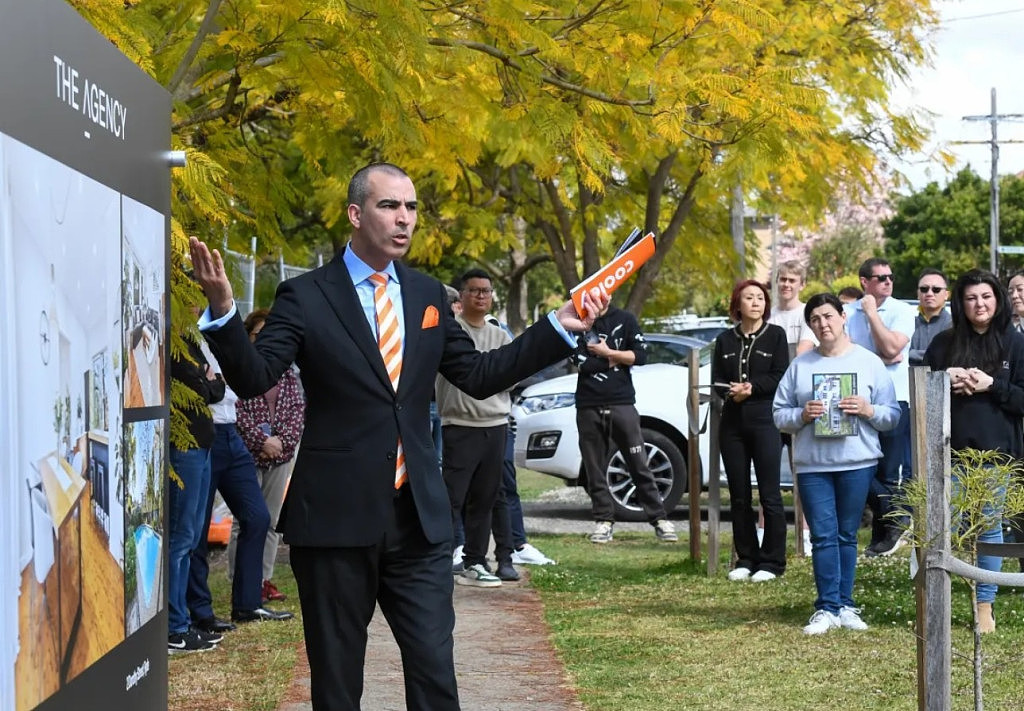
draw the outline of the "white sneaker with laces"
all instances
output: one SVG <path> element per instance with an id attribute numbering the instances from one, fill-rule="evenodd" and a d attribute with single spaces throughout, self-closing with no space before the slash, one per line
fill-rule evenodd
<path id="1" fill-rule="evenodd" d="M 610 542 L 613 538 L 613 524 L 610 522 L 603 521 L 596 523 L 593 533 L 589 537 L 590 542 L 600 544 Z"/>
<path id="2" fill-rule="evenodd" d="M 823 634 L 832 629 L 841 627 L 840 618 L 836 615 L 826 610 L 817 610 L 811 617 L 808 624 L 803 629 L 803 633 L 809 635 L 816 635 Z"/>
<path id="3" fill-rule="evenodd" d="M 474 564 L 466 569 L 455 578 L 458 584 L 471 586 L 488 588 L 501 586 L 501 580 L 496 576 L 490 572 L 481 564 Z"/>
<path id="4" fill-rule="evenodd" d="M 730 571 L 727 576 L 729 581 L 741 581 L 748 580 L 751 576 L 751 569 L 744 567 L 739 567 Z"/>
<path id="5" fill-rule="evenodd" d="M 661 519 L 656 522 L 654 526 L 657 539 L 664 542 L 676 542 L 679 540 L 673 524 L 668 519 Z"/>
<path id="6" fill-rule="evenodd" d="M 774 580 L 777 576 L 776 574 L 766 570 L 759 570 L 750 576 L 750 580 L 753 582 L 764 582 Z"/>
<path id="7" fill-rule="evenodd" d="M 862 609 L 847 606 L 843 606 L 840 610 L 838 617 L 842 627 L 847 629 L 859 631 L 867 630 L 868 626 L 863 620 L 860 615 Z"/>
<path id="8" fill-rule="evenodd" d="M 529 543 L 524 543 L 521 548 L 513 551 L 512 556 L 512 563 L 520 565 L 544 565 L 555 564 L 556 562 L 545 555 L 535 547 Z"/>

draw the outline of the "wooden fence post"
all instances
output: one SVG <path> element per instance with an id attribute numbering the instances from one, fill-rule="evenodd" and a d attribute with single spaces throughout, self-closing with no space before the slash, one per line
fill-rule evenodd
<path id="1" fill-rule="evenodd" d="M 708 484 L 709 493 L 708 502 L 708 563 L 707 568 L 709 577 L 716 576 L 719 559 L 719 540 L 721 499 L 720 498 L 720 455 L 719 432 L 723 400 L 713 390 L 710 397 L 710 413 L 709 434 L 710 438 Z"/>
<path id="2" fill-rule="evenodd" d="M 699 452 L 699 434 L 700 430 L 699 413 L 700 396 L 698 388 L 699 382 L 699 364 L 700 349 L 694 348 L 689 351 L 688 372 L 689 387 L 687 392 L 689 423 L 688 452 L 689 526 L 690 558 L 698 563 L 701 558 L 701 537 L 700 528 L 701 520 L 700 499 L 702 486 L 700 473 L 701 467 Z"/>
<path id="3" fill-rule="evenodd" d="M 950 552 L 950 460 L 949 381 L 945 371 L 931 372 L 926 368 L 912 368 L 910 377 L 912 462 L 914 472 L 927 478 L 926 511 L 915 513 L 915 525 L 924 527 L 924 551 L 916 581 L 917 611 L 918 707 L 920 711 L 948 711 L 951 707 L 951 622 L 950 618 L 951 592 L 950 574 L 945 568 Z"/>

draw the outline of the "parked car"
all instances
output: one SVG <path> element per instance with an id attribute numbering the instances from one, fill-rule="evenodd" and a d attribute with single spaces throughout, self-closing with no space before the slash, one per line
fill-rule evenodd
<path id="1" fill-rule="evenodd" d="M 699 383 L 709 387 L 713 345 L 694 338 L 672 334 L 647 334 L 648 360 L 646 365 L 633 367 L 632 376 L 648 461 L 667 510 L 675 508 L 688 488 L 687 458 L 689 423 L 686 401 L 689 384 L 688 366 L 690 351 L 699 349 Z M 515 459 L 518 466 L 564 479 L 570 485 L 587 485 L 578 444 L 575 414 L 576 375 L 569 375 L 546 380 L 529 387 L 517 398 L 511 409 L 516 428 Z M 606 473 L 614 500 L 616 519 L 626 521 L 643 521 L 644 515 L 620 453 L 616 450 L 610 457 Z M 702 487 L 707 485 L 710 438 L 706 434 L 698 439 Z M 705 427 L 709 413 L 709 388 L 701 388 L 698 428 Z M 784 485 L 792 486 L 792 476 L 784 457 L 782 477 Z"/>
<path id="2" fill-rule="evenodd" d="M 721 332 L 731 327 L 732 323 L 728 317 L 721 316 L 709 317 L 697 317 L 691 314 L 673 316 L 660 318 L 645 323 L 645 329 L 649 330 L 695 338 L 708 343 L 712 342 Z"/>

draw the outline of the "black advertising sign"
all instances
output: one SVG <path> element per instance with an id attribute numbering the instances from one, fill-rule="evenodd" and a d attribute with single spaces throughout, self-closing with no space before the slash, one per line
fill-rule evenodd
<path id="1" fill-rule="evenodd" d="M 7 308 L 0 327 L 0 593 L 0 709 L 159 709 L 167 706 L 166 457 L 169 416 L 168 273 L 170 96 L 62 1 L 0 2 L 0 286 L 0 297 Z"/>

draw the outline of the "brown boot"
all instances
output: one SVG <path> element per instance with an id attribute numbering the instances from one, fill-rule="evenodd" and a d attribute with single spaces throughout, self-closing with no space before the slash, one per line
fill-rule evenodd
<path id="1" fill-rule="evenodd" d="M 993 608 L 992 603 L 984 602 L 977 603 L 979 632 L 984 634 L 995 631 L 995 621 L 993 615 Z"/>

